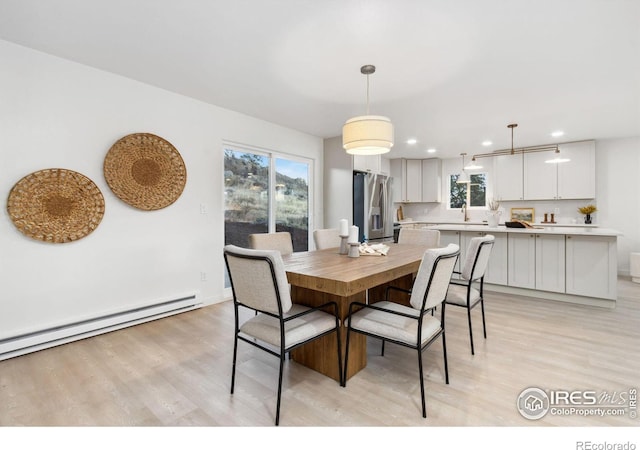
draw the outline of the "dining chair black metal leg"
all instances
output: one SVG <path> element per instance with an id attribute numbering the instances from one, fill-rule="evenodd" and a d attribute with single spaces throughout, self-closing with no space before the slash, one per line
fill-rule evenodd
<path id="1" fill-rule="evenodd" d="M 350 343 L 350 330 L 348 327 L 347 329 L 346 346 L 345 353 L 345 357 L 343 371 L 342 380 L 343 382 L 341 386 L 346 387 L 347 376 L 348 368 L 348 362 Z"/>
<path id="2" fill-rule="evenodd" d="M 474 347 L 472 330 L 471 311 L 471 310 L 468 306 L 467 308 L 468 322 L 471 350 L 472 355 L 474 355 Z"/>
<path id="3" fill-rule="evenodd" d="M 385 350 L 385 342 L 387 342 L 383 339 L 382 338 L 381 352 L 381 356 L 384 356 Z"/>
<path id="4" fill-rule="evenodd" d="M 485 317 L 484 304 L 484 300 L 482 297 L 480 301 L 481 305 L 481 309 L 482 317 L 483 328 L 484 338 L 486 339 L 487 336 L 486 331 Z"/>
<path id="5" fill-rule="evenodd" d="M 284 352 L 280 352 L 280 356 L 279 379 L 278 383 L 277 402 L 276 412 L 275 425 L 278 426 L 279 424 L 279 418 L 281 401 L 281 397 L 283 377 L 283 368 L 285 360 L 285 356 Z"/>
<path id="6" fill-rule="evenodd" d="M 446 384 L 449 384 L 448 363 L 447 354 L 446 343 L 446 339 L 444 329 L 441 336 L 442 340 L 444 361 L 445 377 Z"/>
<path id="7" fill-rule="evenodd" d="M 426 410 L 425 389 L 424 384 L 423 373 L 422 350 L 419 346 L 417 350 L 418 354 L 419 373 L 420 381 L 421 396 L 422 404 L 422 412 L 423 418 L 427 418 Z"/>
<path id="8" fill-rule="evenodd" d="M 232 369 L 231 386 L 230 393 L 233 394 L 234 392 L 235 379 L 236 365 L 238 343 L 237 332 L 236 335 L 234 342 L 234 347 L 232 365 Z"/>

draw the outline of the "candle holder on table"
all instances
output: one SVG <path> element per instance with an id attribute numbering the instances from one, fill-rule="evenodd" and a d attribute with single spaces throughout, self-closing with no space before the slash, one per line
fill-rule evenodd
<path id="1" fill-rule="evenodd" d="M 359 248 L 361 243 L 357 242 L 350 242 L 348 243 L 349 249 L 348 256 L 351 257 L 359 257 L 360 255 Z"/>
<path id="2" fill-rule="evenodd" d="M 343 255 L 348 254 L 348 245 L 347 241 L 348 239 L 348 235 L 340 235 L 341 240 L 339 254 Z"/>

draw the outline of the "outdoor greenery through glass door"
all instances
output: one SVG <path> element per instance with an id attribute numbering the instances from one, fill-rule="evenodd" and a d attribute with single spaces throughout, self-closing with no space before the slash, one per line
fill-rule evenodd
<path id="1" fill-rule="evenodd" d="M 232 244 L 248 248 L 248 236 L 253 233 L 263 233 L 281 231 L 288 231 L 292 236 L 294 251 L 308 251 L 309 231 L 309 163 L 241 150 L 225 148 L 224 152 L 225 208 L 225 244 Z M 229 286 L 228 280 L 225 276 L 225 287 Z"/>

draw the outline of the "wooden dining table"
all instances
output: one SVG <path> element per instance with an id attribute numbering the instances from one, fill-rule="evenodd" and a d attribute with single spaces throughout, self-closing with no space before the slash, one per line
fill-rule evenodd
<path id="1" fill-rule="evenodd" d="M 291 286 L 292 302 L 312 306 L 317 306 L 330 301 L 337 302 L 341 327 L 342 351 L 341 357 L 343 362 L 346 346 L 346 320 L 349 310 L 349 305 L 354 302 L 373 302 L 383 300 L 387 286 L 392 285 L 405 288 L 411 288 L 414 273 L 418 271 L 423 255 L 428 248 L 420 245 L 400 244 L 388 243 L 390 248 L 386 256 L 361 255 L 357 258 L 339 254 L 339 248 L 294 253 L 283 257 L 288 280 Z M 336 340 L 334 335 L 329 335 L 307 344 L 291 352 L 293 360 L 339 381 L 339 370 L 336 355 Z M 367 359 L 366 336 L 354 332 L 350 338 L 349 363 L 347 379 L 366 366 Z M 401 302 L 408 301 L 405 297 Z"/>

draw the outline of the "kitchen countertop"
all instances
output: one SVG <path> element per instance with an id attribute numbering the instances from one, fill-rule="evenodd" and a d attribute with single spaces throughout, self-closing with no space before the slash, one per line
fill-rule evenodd
<path id="1" fill-rule="evenodd" d="M 442 231 L 464 231 L 494 233 L 506 232 L 511 233 L 523 233 L 577 235 L 608 236 L 622 236 L 622 232 L 612 229 L 596 227 L 571 227 L 565 226 L 557 227 L 547 226 L 539 228 L 508 228 L 503 225 L 495 227 L 490 227 L 487 225 L 472 224 L 468 223 L 466 224 L 445 224 L 428 226 L 425 228 L 436 229 Z"/>
<path id="2" fill-rule="evenodd" d="M 486 226 L 488 225 L 487 221 L 468 221 L 466 222 L 447 219 L 439 220 L 412 220 L 395 221 L 393 225 L 413 225 L 417 224 L 432 225 L 482 225 Z M 574 224 L 566 223 L 545 223 L 534 223 L 533 226 L 552 227 L 561 227 L 584 228 L 596 228 L 599 226 L 595 224 L 586 224 L 578 223 Z M 504 226 L 504 223 L 501 223 L 500 226 Z"/>

